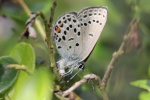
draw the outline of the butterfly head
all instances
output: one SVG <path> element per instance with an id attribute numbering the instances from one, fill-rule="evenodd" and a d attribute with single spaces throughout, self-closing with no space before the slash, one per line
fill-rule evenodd
<path id="1" fill-rule="evenodd" d="M 59 71 L 59 75 L 60 73 L 61 77 L 64 77 L 71 74 L 72 73 L 74 69 L 84 70 L 84 63 L 82 62 L 77 63 L 79 62 L 77 61 L 68 61 L 64 59 L 62 59 L 57 62 L 57 66 Z"/>

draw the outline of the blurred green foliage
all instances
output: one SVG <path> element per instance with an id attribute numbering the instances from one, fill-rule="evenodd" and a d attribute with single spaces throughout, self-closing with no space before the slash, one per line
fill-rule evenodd
<path id="1" fill-rule="evenodd" d="M 149 100 L 149 92 L 144 89 L 138 88 L 140 86 L 134 87 L 129 83 L 140 80 L 148 80 L 150 76 L 150 27 L 150 5 L 149 7 L 150 1 L 148 0 L 111 0 L 113 1 L 107 0 L 58 0 L 58 5 L 55 12 L 54 21 L 56 21 L 59 16 L 66 12 L 71 11 L 79 11 L 84 8 L 88 6 L 96 6 L 98 5 L 107 6 L 109 10 L 107 23 L 97 44 L 93 52 L 86 63 L 85 72 L 80 72 L 77 76 L 83 76 L 81 75 L 90 72 L 98 75 L 102 78 L 108 65 L 111 59 L 113 52 L 118 49 L 123 39 L 124 34 L 126 33 L 129 27 L 131 20 L 135 18 L 140 20 L 138 26 L 138 30 L 137 28 L 139 38 L 140 46 L 136 47 L 128 47 L 124 55 L 122 55 L 116 63 L 110 78 L 109 83 L 107 87 L 107 92 L 110 100 L 125 100 Z M 37 60 L 34 62 L 32 62 L 32 68 L 36 62 L 36 66 L 33 76 L 27 78 L 23 81 L 21 81 L 19 88 L 22 87 L 16 95 L 20 95 L 21 99 L 28 95 L 32 96 L 47 95 L 50 99 L 50 92 L 45 92 L 41 93 L 42 89 L 45 89 L 48 84 L 54 84 L 49 81 L 50 76 L 51 76 L 49 71 L 44 68 L 47 68 L 42 66 L 48 66 L 49 61 L 47 47 L 42 39 L 39 35 L 37 40 L 26 39 L 22 40 L 25 42 L 31 44 L 30 49 L 34 48 L 34 50 L 30 50 L 30 54 L 26 55 L 27 59 L 32 59 L 32 61 Z M 0 56 L 9 55 L 9 54 L 21 64 L 20 60 L 22 60 L 17 56 L 20 55 L 21 56 L 21 54 L 16 55 L 15 52 L 20 53 L 24 52 L 25 48 L 17 48 L 16 44 L 20 41 L 18 39 L 23 31 L 25 27 L 25 23 L 28 18 L 27 14 L 24 11 L 20 5 L 9 0 L 2 0 L 1 5 L 1 9 L 0 11 L 1 15 L 5 15 L 2 20 L 8 19 L 12 20 L 14 24 L 9 28 L 3 24 L 0 24 L 2 28 L 1 27 L 0 34 L 0 40 Z M 86 84 L 75 90 L 78 95 L 85 100 L 101 100 L 101 92 L 94 83 L 94 91 L 91 84 Z M 49 18 L 50 7 L 51 7 L 53 0 L 25 0 L 25 2 L 29 7 L 31 11 L 43 11 L 47 18 Z M 63 87 L 65 89 L 75 82 L 74 80 Z M 10 35 L 7 39 L 3 39 L 3 37 Z M 75 81 L 80 77 L 75 77 Z M 59 58 L 58 54 L 55 58 Z M 41 98 L 34 100 L 42 100 Z M 25 44 L 18 44 L 21 45 L 27 45 Z M 4 30 L 10 30 L 9 32 Z M 11 49 L 15 46 L 15 49 Z M 18 93 L 25 94 L 21 95 Z M 11 97 L 15 98 L 15 94 L 14 96 Z M 2 36 L 1 34 L 6 34 Z M 20 58 L 25 58 L 23 56 Z M 6 24 L 10 24 L 9 22 Z M 50 85 L 48 86 L 54 86 Z"/>
<path id="2" fill-rule="evenodd" d="M 0 97 L 1 95 L 2 94 L 10 88 L 8 87 L 11 87 L 13 85 L 17 78 L 18 74 L 18 70 L 13 69 L 9 69 L 5 68 L 7 67 L 7 65 L 14 63 L 12 64 L 17 64 L 17 63 L 13 58 L 6 56 L 2 57 L 0 59 Z"/>

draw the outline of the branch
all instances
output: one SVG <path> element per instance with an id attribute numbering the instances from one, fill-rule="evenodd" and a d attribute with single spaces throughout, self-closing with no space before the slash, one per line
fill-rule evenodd
<path id="1" fill-rule="evenodd" d="M 28 66 L 16 64 L 10 64 L 5 68 L 13 68 L 25 71 L 27 73 L 30 75 L 33 73 L 26 67 Z"/>
<path id="2" fill-rule="evenodd" d="M 114 52 L 111 60 L 108 66 L 103 78 L 102 81 L 99 81 L 99 87 L 101 91 L 105 91 L 106 89 L 106 87 L 108 80 L 109 79 L 115 64 L 115 63 L 119 57 L 123 54 L 124 54 L 125 48 L 128 43 L 128 42 L 131 38 L 131 36 L 133 28 L 134 27 L 138 24 L 138 20 L 134 19 L 133 19 L 130 24 L 130 29 L 128 33 L 129 34 L 125 34 L 122 42 L 119 48 L 116 52 Z M 105 100 L 109 100 L 107 99 L 102 99 Z"/>
<path id="3" fill-rule="evenodd" d="M 87 74 L 89 75 L 85 75 L 83 78 L 82 80 L 81 78 L 81 80 L 77 82 L 67 90 L 62 93 L 62 96 L 67 96 L 68 95 L 77 88 L 81 85 L 88 82 L 92 80 L 96 80 L 100 81 L 100 78 L 94 74 Z"/>
<path id="4" fill-rule="evenodd" d="M 54 48 L 51 37 L 52 29 L 52 24 L 54 15 L 55 9 L 57 5 L 57 3 L 58 2 L 54 1 L 52 6 L 51 9 L 50 17 L 49 22 L 46 26 L 45 24 L 46 35 L 46 39 L 45 40 L 48 46 L 50 54 L 49 53 L 50 57 L 50 63 L 51 61 L 50 66 L 53 70 L 54 74 L 55 74 L 58 81 L 61 79 L 60 76 L 59 72 L 58 74 L 58 69 L 57 69 L 54 57 Z"/>
<path id="5" fill-rule="evenodd" d="M 45 26 L 46 36 L 45 42 L 46 42 L 48 47 L 50 60 L 50 67 L 53 71 L 55 76 L 57 77 L 55 78 L 59 81 L 60 80 L 60 76 L 57 69 L 54 57 L 54 47 L 51 39 L 52 27 L 52 23 L 55 9 L 56 5 L 56 1 L 55 0 L 51 8 L 50 21 L 48 24 L 48 20 L 47 22 L 46 18 L 42 12 L 40 11 L 33 13 L 32 14 L 28 20 L 27 20 L 26 24 L 26 28 L 21 37 L 21 39 L 24 37 L 29 38 L 27 37 L 31 37 L 34 38 L 36 33 L 35 32 L 33 27 L 32 27 L 34 23 L 36 18 L 39 16 L 41 17 L 43 21 Z M 34 36 L 33 34 L 34 32 Z"/>
<path id="6" fill-rule="evenodd" d="M 55 9 L 57 5 L 57 4 L 56 0 L 54 0 L 53 5 L 52 4 L 51 10 L 49 22 L 49 26 L 51 29 L 53 21 L 53 20 Z"/>

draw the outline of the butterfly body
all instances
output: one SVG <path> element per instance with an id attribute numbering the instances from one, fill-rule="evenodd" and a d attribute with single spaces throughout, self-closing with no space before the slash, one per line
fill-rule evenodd
<path id="1" fill-rule="evenodd" d="M 58 66 L 59 73 L 63 76 L 64 76 L 72 72 L 74 70 L 72 69 L 80 68 L 82 69 L 84 65 L 84 62 L 90 54 L 95 46 L 96 42 L 97 42 L 100 35 L 106 22 L 107 18 L 107 8 L 105 7 L 89 7 L 82 10 L 78 13 L 74 12 L 70 12 L 65 14 L 58 19 L 54 26 L 53 33 L 53 38 L 55 42 L 57 50 L 61 57 L 61 59 L 57 62 L 58 64 L 57 68 Z M 67 68 L 69 69 L 68 72 L 65 72 L 66 67 Z"/>

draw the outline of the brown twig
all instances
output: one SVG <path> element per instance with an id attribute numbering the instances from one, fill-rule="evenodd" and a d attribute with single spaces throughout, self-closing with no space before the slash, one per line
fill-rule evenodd
<path id="1" fill-rule="evenodd" d="M 37 11 L 37 15 L 40 15 L 43 20 L 44 24 L 45 24 L 46 38 L 45 40 L 49 49 L 47 50 L 49 50 L 50 62 L 50 67 L 51 67 L 53 71 L 56 76 L 56 78 L 59 82 L 60 78 L 60 76 L 57 69 L 54 57 L 54 49 L 53 44 L 51 38 L 52 28 L 51 30 L 52 26 L 52 22 L 55 10 L 56 6 L 56 0 L 55 2 L 54 0 L 53 5 L 51 8 L 51 12 L 50 16 L 51 22 L 50 20 L 49 24 L 45 17 L 43 13 L 39 11 L 38 13 Z"/>
<path id="2" fill-rule="evenodd" d="M 78 87 L 83 84 L 92 80 L 95 80 L 100 81 L 100 78 L 94 74 L 87 74 L 89 75 L 85 75 L 83 78 L 82 80 L 81 78 L 81 80 L 77 82 L 72 86 L 68 89 L 62 93 L 62 96 L 67 96 L 68 95 Z"/>
<path id="3" fill-rule="evenodd" d="M 127 33 L 129 34 L 125 34 L 122 42 L 119 48 L 116 52 L 114 52 L 111 60 L 108 66 L 103 78 L 102 81 L 99 81 L 99 87 L 103 94 L 104 92 L 106 95 L 103 95 L 103 100 L 108 100 L 107 97 L 108 97 L 107 94 L 105 93 L 106 89 L 106 87 L 108 80 L 109 79 L 115 64 L 115 63 L 117 60 L 125 51 L 126 43 L 127 45 L 129 38 L 130 40 L 131 32 L 133 30 L 131 30 Z M 132 20 L 130 26 L 131 24 L 130 29 L 132 29 L 132 25 L 135 21 L 139 21 L 134 19 Z"/>
<path id="4" fill-rule="evenodd" d="M 54 57 L 54 51 L 53 51 L 54 49 L 53 44 L 51 39 L 52 27 L 52 23 L 55 10 L 57 4 L 56 1 L 54 1 L 52 6 L 51 8 L 50 21 L 48 22 L 45 17 L 44 14 L 40 11 L 32 13 L 32 14 L 28 20 L 27 20 L 26 24 L 26 28 L 21 37 L 21 38 L 25 37 L 27 38 L 32 36 L 28 36 L 31 35 L 32 35 L 33 38 L 33 36 L 31 33 L 33 33 L 34 29 L 32 27 L 34 23 L 36 18 L 39 16 L 41 17 L 43 21 L 45 26 L 46 36 L 45 41 L 47 44 L 49 52 L 50 63 L 50 67 L 54 73 L 54 76 L 55 74 L 57 80 L 60 80 L 60 76 L 57 69 Z M 23 0 L 17 0 L 18 2 Z M 32 28 L 32 32 L 31 31 Z M 35 37 L 35 34 L 34 36 Z"/>
<path id="5" fill-rule="evenodd" d="M 51 29 L 53 21 L 53 20 L 55 9 L 57 5 L 57 4 L 56 0 L 54 0 L 53 5 L 51 8 L 51 12 L 50 15 L 51 15 L 49 19 L 49 26 Z"/>
<path id="6" fill-rule="evenodd" d="M 33 73 L 26 67 L 28 66 L 15 64 L 10 64 L 6 67 L 9 68 L 13 68 L 25 71 L 27 73 L 30 75 Z"/>
<path id="7" fill-rule="evenodd" d="M 57 5 L 57 3 L 58 2 L 54 1 L 52 7 L 51 6 L 51 11 L 50 15 L 49 24 L 48 21 L 46 26 L 45 24 L 46 35 L 46 39 L 45 40 L 48 46 L 50 54 L 49 53 L 50 57 L 50 63 L 51 61 L 50 66 L 53 70 L 53 71 L 55 74 L 58 81 L 60 80 L 60 76 L 57 69 L 54 57 L 54 48 L 51 37 L 52 28 L 52 24 L 54 15 L 55 9 Z"/>

